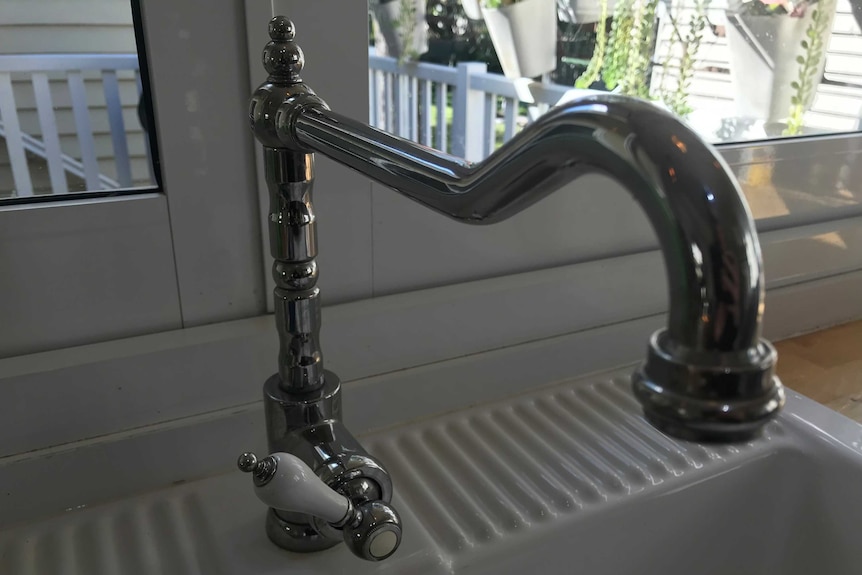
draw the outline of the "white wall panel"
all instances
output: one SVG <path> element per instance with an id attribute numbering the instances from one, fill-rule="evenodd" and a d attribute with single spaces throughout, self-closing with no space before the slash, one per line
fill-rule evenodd
<path id="1" fill-rule="evenodd" d="M 0 207 L 0 358 L 68 346 L 178 328 L 181 322 L 166 201 L 163 195 L 147 194 L 120 198 Z"/>

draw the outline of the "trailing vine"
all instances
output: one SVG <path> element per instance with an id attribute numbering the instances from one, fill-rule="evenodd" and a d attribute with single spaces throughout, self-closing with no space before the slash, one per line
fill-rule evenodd
<path id="1" fill-rule="evenodd" d="M 614 90 L 624 74 L 629 47 L 632 37 L 632 32 L 634 21 L 633 5 L 636 0 L 619 0 L 614 11 L 608 50 L 608 56 L 607 61 L 602 70 L 602 79 L 608 90 Z"/>
<path id="2" fill-rule="evenodd" d="M 643 98 L 649 98 L 649 83 L 648 78 L 653 50 L 657 22 L 656 15 L 658 0 L 638 0 L 638 4 L 642 4 L 642 9 L 637 11 L 632 33 L 632 42 L 636 44 L 629 51 L 625 74 L 621 83 L 621 93 L 636 96 Z"/>
<path id="3" fill-rule="evenodd" d="M 667 16 L 671 27 L 671 39 L 667 44 L 664 56 L 661 62 L 661 73 L 658 91 L 661 95 L 663 100 L 666 99 L 667 91 L 665 87 L 668 74 L 674 55 L 674 48 L 677 42 L 682 42 L 682 38 L 677 21 L 673 14 L 675 8 L 679 6 L 678 1 L 673 3 L 669 7 Z"/>
<path id="4" fill-rule="evenodd" d="M 699 50 L 702 43 L 707 22 L 707 11 L 710 0 L 695 0 L 695 12 L 690 17 L 688 28 L 685 38 L 681 37 L 674 21 L 673 25 L 675 33 L 682 45 L 682 52 L 679 58 L 678 77 L 675 89 L 671 93 L 663 92 L 661 97 L 665 103 L 672 111 L 681 116 L 686 116 L 694 110 L 688 105 L 689 90 L 694 74 L 694 68 Z"/>
<path id="5" fill-rule="evenodd" d="M 797 80 L 791 81 L 791 86 L 795 92 L 791 97 L 789 117 L 783 135 L 790 136 L 798 134 L 803 126 L 804 114 L 819 81 L 817 77 L 824 53 L 831 13 L 834 9 L 835 0 L 822 0 L 817 8 L 813 11 L 810 23 L 805 32 L 806 38 L 799 43 L 804 52 L 796 57 L 796 61 L 799 65 Z"/>
<path id="6" fill-rule="evenodd" d="M 417 59 L 419 55 L 414 45 L 414 37 L 416 25 L 416 4 L 414 0 L 400 0 L 400 7 L 398 20 L 396 24 L 396 31 L 400 36 L 403 49 L 400 53 L 398 59 L 399 66 L 405 62 Z"/>
<path id="7" fill-rule="evenodd" d="M 607 89 L 612 90 L 619 88 L 620 93 L 649 98 L 648 75 L 650 66 L 657 21 L 656 10 L 659 0 L 620 0 L 614 10 L 609 41 L 606 37 L 605 21 L 607 17 L 607 0 L 601 0 L 601 20 L 598 25 L 597 32 L 596 48 L 585 72 L 576 82 L 576 87 L 583 88 L 589 87 L 600 75 Z"/>
<path id="8" fill-rule="evenodd" d="M 584 73 L 575 81 L 575 87 L 583 89 L 588 88 L 598 79 L 604 63 L 604 59 L 607 46 L 607 33 L 606 24 L 608 4 L 608 0 L 600 0 L 600 17 L 596 27 L 596 43 L 593 55 Z"/>

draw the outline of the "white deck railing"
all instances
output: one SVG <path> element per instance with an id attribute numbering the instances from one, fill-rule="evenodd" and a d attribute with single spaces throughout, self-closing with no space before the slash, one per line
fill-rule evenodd
<path id="1" fill-rule="evenodd" d="M 15 186 L 15 192 L 18 197 L 33 195 L 33 186 L 26 153 L 34 154 L 46 160 L 53 194 L 68 194 L 67 172 L 84 179 L 88 190 L 120 188 L 132 186 L 131 165 L 117 73 L 124 70 L 134 71 L 140 96 L 141 89 L 137 54 L 41 54 L 37 55 L 0 55 L 0 137 L 5 139 Z M 100 75 L 110 127 L 116 173 L 116 180 L 100 173 L 84 78 L 86 71 L 97 71 Z M 62 152 L 49 77 L 49 73 L 62 73 L 68 88 L 80 152 L 80 160 Z M 41 134 L 38 138 L 22 131 L 12 81 L 27 77 L 32 85 Z"/>
<path id="2" fill-rule="evenodd" d="M 498 145 L 512 138 L 518 130 L 552 106 L 590 92 L 559 85 L 534 82 L 527 79 L 511 80 L 499 74 L 488 73 L 485 63 L 461 63 L 456 67 L 422 63 L 406 63 L 399 65 L 396 59 L 376 55 L 372 50 L 369 54 L 369 83 L 370 123 L 377 128 L 472 161 L 478 161 L 489 155 Z M 519 106 L 522 102 L 527 108 L 527 114 L 519 118 Z M 503 130 L 497 131 L 498 115 Z M 451 120 L 447 115 L 451 108 Z"/>

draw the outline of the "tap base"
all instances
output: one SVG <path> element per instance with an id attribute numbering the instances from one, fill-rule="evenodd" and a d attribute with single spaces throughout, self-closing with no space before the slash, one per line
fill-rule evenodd
<path id="1" fill-rule="evenodd" d="M 308 553 L 320 551 L 334 547 L 343 541 L 339 538 L 335 539 L 322 535 L 309 523 L 304 524 L 287 521 L 280 517 L 274 509 L 268 508 L 265 527 L 268 538 L 277 546 L 288 551 L 303 553 Z"/>
<path id="2" fill-rule="evenodd" d="M 737 426 L 730 428 L 699 427 L 688 422 L 682 423 L 677 420 L 662 416 L 661 414 L 644 409 L 644 417 L 654 428 L 667 435 L 677 439 L 699 443 L 738 443 L 750 441 L 761 435 L 763 423 Z"/>
<path id="3" fill-rule="evenodd" d="M 323 388 L 314 392 L 302 394 L 285 391 L 280 377 L 277 373 L 267 379 L 263 387 L 264 405 L 268 444 L 270 452 L 282 451 L 299 455 L 314 469 L 319 464 L 311 459 L 305 459 L 304 454 L 294 453 L 293 442 L 301 440 L 295 437 L 296 433 L 318 425 L 324 425 L 330 421 L 340 421 L 342 417 L 341 386 L 339 376 L 324 369 L 325 382 Z"/>
<path id="4" fill-rule="evenodd" d="M 763 426 L 777 415 L 786 400 L 783 386 L 774 373 L 776 351 L 763 339 L 751 350 L 742 351 L 692 350 L 671 341 L 665 330 L 659 330 L 650 339 L 647 360 L 632 374 L 633 392 L 643 408 L 646 419 L 664 433 L 681 439 L 702 442 L 736 442 L 749 440 L 760 433 Z"/>

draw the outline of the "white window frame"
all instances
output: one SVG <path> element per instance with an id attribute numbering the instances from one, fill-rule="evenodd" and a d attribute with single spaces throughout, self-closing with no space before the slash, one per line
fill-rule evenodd
<path id="1" fill-rule="evenodd" d="M 0 258 L 3 262 L 3 277 L 0 281 L 0 322 L 7 326 L 0 337 L 0 358 L 251 316 L 266 310 L 251 138 L 242 112 L 247 96 L 244 84 L 236 80 L 246 77 L 245 40 L 240 26 L 244 12 L 239 1 L 220 10 L 204 10 L 190 2 L 165 3 L 147 2 L 141 6 L 160 155 L 163 188 L 150 193 L 85 200 L 73 195 L 61 201 L 0 207 Z"/>

